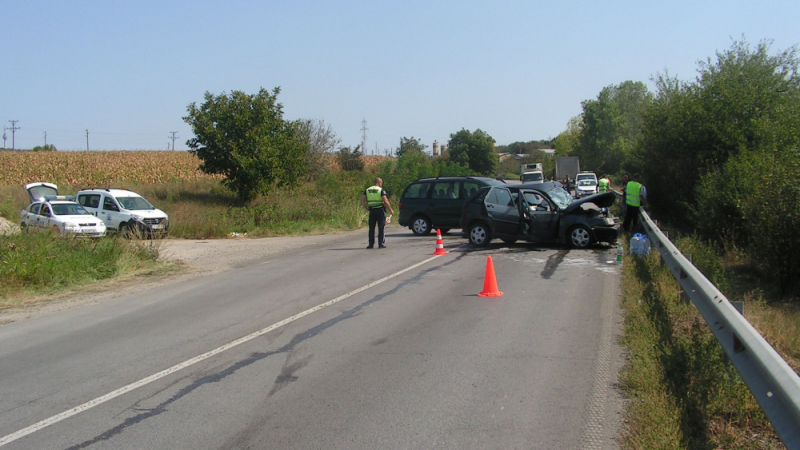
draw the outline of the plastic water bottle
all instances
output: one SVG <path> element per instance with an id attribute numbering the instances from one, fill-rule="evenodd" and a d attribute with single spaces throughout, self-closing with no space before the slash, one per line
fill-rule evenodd
<path id="1" fill-rule="evenodd" d="M 623 261 L 623 254 L 624 252 L 623 247 L 621 243 L 617 243 L 616 256 L 616 263 L 621 265 Z"/>
<path id="2" fill-rule="evenodd" d="M 649 239 L 647 235 L 644 235 L 640 245 L 640 255 L 642 256 L 648 256 L 651 249 L 651 245 Z"/>
<path id="3" fill-rule="evenodd" d="M 637 233 L 631 238 L 629 245 L 629 251 L 630 255 L 637 256 L 638 256 L 639 252 L 640 235 L 641 234 Z"/>

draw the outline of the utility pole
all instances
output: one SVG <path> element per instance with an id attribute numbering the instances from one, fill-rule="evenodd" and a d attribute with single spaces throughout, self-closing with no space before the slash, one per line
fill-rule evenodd
<path id="1" fill-rule="evenodd" d="M 368 131 L 367 124 L 366 120 L 364 118 L 362 121 L 362 129 L 361 127 L 362 135 L 362 143 L 361 148 L 362 148 L 365 155 L 366 155 L 366 132 Z"/>
<path id="2" fill-rule="evenodd" d="M 172 141 L 172 151 L 174 151 L 174 143 L 177 138 L 176 133 L 178 132 L 176 131 L 170 131 L 171 136 L 170 138 Z"/>
<path id="3" fill-rule="evenodd" d="M 44 133 L 44 147 L 46 151 L 47 149 L 47 135 L 46 131 L 42 133 Z"/>
<path id="4" fill-rule="evenodd" d="M 9 120 L 9 122 L 13 125 L 9 128 L 12 132 L 12 150 L 15 150 L 15 131 L 21 128 L 14 125 L 20 120 Z"/>
<path id="5" fill-rule="evenodd" d="M 89 150 L 89 132 L 87 128 L 86 130 L 86 148 L 88 152 Z"/>
<path id="6" fill-rule="evenodd" d="M 378 144 L 376 141 L 375 145 L 375 149 L 373 153 L 373 155 L 378 155 L 380 154 L 378 148 Z"/>
<path id="7" fill-rule="evenodd" d="M 6 133 L 7 127 L 4 126 L 3 139 L 3 149 L 6 150 L 6 145 L 7 135 Z"/>

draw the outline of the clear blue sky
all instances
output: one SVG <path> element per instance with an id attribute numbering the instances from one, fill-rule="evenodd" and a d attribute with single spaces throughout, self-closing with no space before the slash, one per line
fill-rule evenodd
<path id="1" fill-rule="evenodd" d="M 48 142 L 61 150 L 86 149 L 86 128 L 91 150 L 167 149 L 169 132 L 178 131 L 174 149 L 185 150 L 192 131 L 182 119 L 190 102 L 202 103 L 204 92 L 219 93 L 240 90 L 249 93 L 280 86 L 285 119 L 320 119 L 331 125 L 345 146 L 360 144 L 362 119 L 367 120 L 367 152 L 396 148 L 402 136 L 443 143 L 460 128 L 486 130 L 498 144 L 552 138 L 565 129 L 567 121 L 580 113 L 582 100 L 595 98 L 603 87 L 629 80 L 650 83 L 651 76 L 667 71 L 683 80 L 695 79 L 697 62 L 713 56 L 744 36 L 753 46 L 763 39 L 772 40 L 772 54 L 800 43 L 800 0 L 631 2 L 449 1 L 128 1 L 23 1 L 0 1 L 3 44 L 0 53 L 0 123 L 8 128 L 17 119 L 16 148 L 28 148 Z"/>

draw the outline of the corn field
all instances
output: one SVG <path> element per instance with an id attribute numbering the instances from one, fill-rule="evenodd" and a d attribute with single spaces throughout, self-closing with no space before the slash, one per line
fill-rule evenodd
<path id="1" fill-rule="evenodd" d="M 67 185 L 92 185 L 101 186 L 123 182 L 150 184 L 214 177 L 202 173 L 198 168 L 200 161 L 193 155 L 187 152 L 157 151 L 107 151 L 55 152 L 7 152 L 0 152 L 0 185 L 21 185 L 38 181 L 43 181 Z"/>
<path id="2" fill-rule="evenodd" d="M 54 152 L 0 151 L 0 185 L 17 186 L 39 181 L 68 185 L 98 186 L 117 185 L 122 182 L 142 184 L 157 184 L 178 181 L 193 181 L 203 179 L 221 179 L 222 176 L 205 174 L 198 169 L 200 161 L 195 155 L 182 151 L 102 151 Z M 324 155 L 328 170 L 338 171 L 334 154 Z M 367 167 L 373 166 L 385 158 L 376 156 L 363 156 Z"/>

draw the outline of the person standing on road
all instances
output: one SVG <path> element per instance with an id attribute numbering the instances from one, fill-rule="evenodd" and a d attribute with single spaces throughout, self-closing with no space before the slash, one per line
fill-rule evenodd
<path id="1" fill-rule="evenodd" d="M 638 223 L 638 217 L 641 206 L 646 206 L 646 189 L 641 183 L 641 177 L 638 173 L 634 175 L 634 181 L 628 182 L 625 188 L 626 209 L 623 227 L 626 232 L 631 230 L 631 223 L 634 229 Z"/>
<path id="2" fill-rule="evenodd" d="M 610 182 L 610 178 L 609 180 L 608 175 L 604 175 L 598 182 L 598 191 L 599 193 L 608 192 L 609 190 Z"/>
<path id="3" fill-rule="evenodd" d="M 368 249 L 373 249 L 375 242 L 375 227 L 377 223 L 379 232 L 378 237 L 379 248 L 386 248 L 385 243 L 385 226 L 386 222 L 385 209 L 386 207 L 392 216 L 394 212 L 388 200 L 386 193 L 382 188 L 383 182 L 381 178 L 374 178 L 374 185 L 366 189 L 365 193 L 362 194 L 361 201 L 362 207 L 369 211 L 369 222 Z"/>

